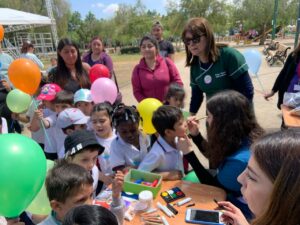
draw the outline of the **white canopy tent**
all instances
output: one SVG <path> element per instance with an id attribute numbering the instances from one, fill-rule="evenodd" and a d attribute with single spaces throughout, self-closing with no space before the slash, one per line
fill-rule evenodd
<path id="1" fill-rule="evenodd" d="M 0 24 L 5 27 L 5 33 L 9 33 L 14 32 L 13 38 L 10 34 L 10 39 L 4 38 L 3 46 L 5 50 L 9 52 L 16 59 L 20 54 L 19 50 L 21 47 L 24 41 L 28 41 L 34 44 L 37 54 L 46 54 L 53 51 L 53 40 L 50 33 L 40 33 L 24 32 L 24 30 L 29 29 L 34 27 L 49 26 L 52 28 L 53 24 L 55 24 L 55 20 L 53 21 L 49 17 L 17 10 L 8 8 L 0 8 Z M 57 34 L 51 34 L 54 35 L 54 44 L 57 40 Z"/>
<path id="2" fill-rule="evenodd" d="M 48 17 L 30 13 L 16 10 L 8 8 L 0 8 L 0 24 L 5 25 L 51 25 L 51 19 Z"/>

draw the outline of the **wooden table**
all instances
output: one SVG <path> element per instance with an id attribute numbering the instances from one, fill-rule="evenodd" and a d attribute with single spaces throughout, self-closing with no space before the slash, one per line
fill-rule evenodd
<path id="1" fill-rule="evenodd" d="M 284 105 L 281 105 L 281 109 L 283 116 L 284 122 L 287 127 L 300 127 L 300 118 L 299 116 L 291 115 L 290 110 L 291 112 L 292 108 L 290 108 Z"/>
<path id="2" fill-rule="evenodd" d="M 190 208 L 206 209 L 211 210 L 216 208 L 217 206 L 213 199 L 222 200 L 226 200 L 226 195 L 225 191 L 219 188 L 207 185 L 201 184 L 197 184 L 185 181 L 163 181 L 161 190 L 154 200 L 153 206 L 157 207 L 156 206 L 156 202 L 158 201 L 164 205 L 166 204 L 159 194 L 162 192 L 168 190 L 175 187 L 178 187 L 185 193 L 186 197 L 191 197 L 192 201 L 180 207 L 176 206 L 175 207 L 179 212 L 174 218 L 170 218 L 163 213 L 159 209 L 158 214 L 165 216 L 168 221 L 170 225 L 181 225 L 186 224 L 185 219 L 186 205 L 193 203 L 196 205 Z M 139 215 L 136 215 L 133 220 L 129 222 L 125 220 L 124 225 L 138 225 L 142 224 Z M 180 199 L 176 201 L 183 200 Z"/>

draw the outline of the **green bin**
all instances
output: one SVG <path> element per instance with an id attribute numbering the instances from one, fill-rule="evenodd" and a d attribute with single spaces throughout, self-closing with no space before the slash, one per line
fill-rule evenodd
<path id="1" fill-rule="evenodd" d="M 148 190 L 152 192 L 155 199 L 156 196 L 159 192 L 161 188 L 162 182 L 162 176 L 158 174 L 134 169 L 130 169 L 128 173 L 125 175 L 124 179 L 124 183 L 123 190 L 126 192 L 130 192 L 135 194 L 139 194 L 141 191 Z M 157 179 L 158 181 L 157 185 L 155 187 L 147 186 L 142 184 L 138 184 L 131 181 L 135 180 L 139 180 L 142 179 L 146 182 L 152 182 Z"/>

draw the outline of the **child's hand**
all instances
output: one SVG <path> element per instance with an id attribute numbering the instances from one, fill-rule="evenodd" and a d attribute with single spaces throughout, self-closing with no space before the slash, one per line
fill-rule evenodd
<path id="1" fill-rule="evenodd" d="M 112 183 L 112 197 L 117 198 L 119 198 L 122 190 L 123 189 L 124 179 L 124 175 L 121 171 L 117 171 L 114 179 Z"/>
<path id="2" fill-rule="evenodd" d="M 108 185 L 112 184 L 113 180 L 113 176 L 111 175 L 105 175 L 104 173 L 100 172 L 99 173 L 99 180 L 101 180 L 106 186 L 110 186 Z"/>
<path id="3" fill-rule="evenodd" d="M 183 151 L 181 152 L 185 155 L 191 152 L 192 150 L 192 145 L 188 137 L 187 136 L 186 134 L 184 137 L 182 137 L 178 138 L 177 147 L 178 150 Z"/>
<path id="4" fill-rule="evenodd" d="M 221 212 L 223 212 L 222 219 L 225 224 L 228 223 L 232 224 L 233 225 L 249 225 L 248 221 L 240 210 L 240 209 L 235 206 L 231 203 L 226 201 L 221 201 L 217 203 L 219 204 L 217 205 L 222 206 L 226 209 Z"/>
<path id="5" fill-rule="evenodd" d="M 7 92 L 11 91 L 11 88 L 8 81 L 6 80 L 1 80 L 0 82 L 1 82 L 3 87 L 5 88 Z"/>
<path id="6" fill-rule="evenodd" d="M 43 118 L 43 113 L 42 109 L 36 109 L 34 113 L 36 114 L 34 116 L 40 120 L 44 119 Z"/>
<path id="7" fill-rule="evenodd" d="M 189 117 L 187 120 L 187 122 L 189 133 L 193 136 L 197 136 L 199 133 L 198 122 L 199 122 L 196 118 L 195 116 L 191 116 L 193 117 Z"/>
<path id="8" fill-rule="evenodd" d="M 168 181 L 172 180 L 170 181 L 175 180 L 181 180 L 183 177 L 183 175 L 181 171 L 173 170 L 175 171 L 163 172 L 158 173 L 161 174 L 163 178 L 163 180 L 167 180 L 165 181 L 170 180 Z"/>

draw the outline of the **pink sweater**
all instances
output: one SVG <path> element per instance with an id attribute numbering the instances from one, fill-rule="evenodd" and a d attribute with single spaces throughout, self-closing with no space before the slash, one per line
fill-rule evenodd
<path id="1" fill-rule="evenodd" d="M 154 70 L 149 69 L 147 66 L 144 58 L 141 59 L 139 64 L 135 66 L 132 75 L 132 80 L 133 93 L 137 101 L 139 102 L 146 98 L 155 98 L 163 102 L 165 96 L 168 90 L 169 85 L 174 82 L 183 85 L 183 83 L 181 79 L 178 71 L 173 61 L 167 58 L 164 58 L 158 55 L 156 58 L 156 66 Z"/>

